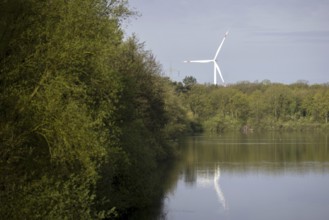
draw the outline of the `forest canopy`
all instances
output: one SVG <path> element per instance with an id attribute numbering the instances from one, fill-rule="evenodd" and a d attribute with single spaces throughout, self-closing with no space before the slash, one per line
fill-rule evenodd
<path id="1" fill-rule="evenodd" d="M 329 84 L 315 85 L 309 85 L 304 81 L 299 81 L 289 85 L 278 83 L 272 83 L 267 80 L 260 82 L 251 83 L 246 81 L 226 86 L 217 86 L 206 84 L 202 85 L 198 83 L 190 77 L 186 77 L 182 83 L 175 83 L 177 93 L 181 98 L 192 119 L 197 123 L 205 130 L 215 132 L 222 132 L 226 130 L 240 130 L 244 128 L 254 130 L 301 130 L 328 129 L 329 109 Z"/>

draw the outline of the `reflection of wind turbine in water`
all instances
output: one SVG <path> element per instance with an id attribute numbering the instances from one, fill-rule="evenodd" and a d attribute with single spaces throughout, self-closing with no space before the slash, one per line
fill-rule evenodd
<path id="1" fill-rule="evenodd" d="M 220 187 L 219 181 L 220 177 L 220 170 L 219 166 L 217 166 L 214 177 L 214 184 L 215 190 L 217 194 L 219 201 L 222 205 L 225 210 L 227 208 L 225 198 L 223 193 Z"/>
<path id="2" fill-rule="evenodd" d="M 214 171 L 213 177 L 213 181 L 212 179 L 212 175 L 207 171 L 206 173 L 201 174 L 201 176 L 198 175 L 197 182 L 198 183 L 204 186 L 211 185 L 213 184 L 219 201 L 222 206 L 225 210 L 228 208 L 226 204 L 226 201 L 223 193 L 220 187 L 219 178 L 220 180 L 220 169 L 219 164 Z"/>

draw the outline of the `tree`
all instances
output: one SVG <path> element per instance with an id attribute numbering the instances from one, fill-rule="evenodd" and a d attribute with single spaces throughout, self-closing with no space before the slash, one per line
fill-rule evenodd
<path id="1" fill-rule="evenodd" d="M 187 86 L 192 86 L 196 84 L 197 83 L 196 78 L 195 78 L 192 76 L 185 76 L 185 78 L 183 80 L 184 85 Z"/>
<path id="2" fill-rule="evenodd" d="M 265 99 L 267 103 L 268 111 L 272 113 L 275 120 L 279 120 L 279 119 L 284 117 L 288 114 L 289 110 L 289 106 L 291 102 L 291 92 L 289 88 L 279 84 L 277 85 L 273 85 L 266 90 L 265 95 Z"/>
<path id="3" fill-rule="evenodd" d="M 263 96 L 260 90 L 257 90 L 253 92 L 249 98 L 249 105 L 251 120 L 254 121 L 255 124 L 258 125 L 260 124 L 263 117 L 265 108 L 264 103 Z"/>
<path id="4" fill-rule="evenodd" d="M 186 76 L 183 80 L 183 82 L 185 86 L 187 89 L 188 90 L 190 90 L 192 86 L 194 86 L 197 82 L 196 78 L 195 78 L 192 76 Z"/>
<path id="5" fill-rule="evenodd" d="M 242 122 L 246 122 L 246 121 L 249 116 L 249 107 L 247 97 L 246 95 L 240 92 L 237 92 L 232 98 L 232 111 L 234 114 L 235 119 L 238 119 L 244 121 Z"/>
<path id="6" fill-rule="evenodd" d="M 98 169 L 107 156 L 108 148 L 117 146 L 120 132 L 117 122 L 118 100 L 122 86 L 118 72 L 110 63 L 111 58 L 116 56 L 116 52 L 122 41 L 122 32 L 119 27 L 121 20 L 130 13 L 126 7 L 126 1 L 112 1 L 108 3 L 102 0 L 70 1 L 37 1 L 33 0 L 21 1 L 3 1 L 1 7 L 5 11 L 1 25 L 1 36 L 0 67 L 1 85 L 0 92 L 1 131 L 0 135 L 2 146 L 0 150 L 0 194 L 3 205 L 0 209 L 0 215 L 7 219 L 26 218 L 76 218 L 91 219 L 111 212 L 112 206 L 103 211 L 93 207 L 96 182 L 99 176 Z"/>
<path id="7" fill-rule="evenodd" d="M 314 97 L 314 104 L 315 110 L 319 115 L 321 119 L 322 122 L 327 123 L 328 123 L 329 111 L 329 90 L 321 90 L 317 92 Z"/>

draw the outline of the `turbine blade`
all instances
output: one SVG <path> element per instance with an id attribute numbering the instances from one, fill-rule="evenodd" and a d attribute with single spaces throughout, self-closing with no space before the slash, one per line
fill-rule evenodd
<path id="1" fill-rule="evenodd" d="M 225 34 L 225 35 L 220 45 L 217 50 L 215 55 L 214 60 L 216 60 L 220 50 L 229 32 L 227 31 Z"/>
<path id="2" fill-rule="evenodd" d="M 215 67 L 219 74 L 221 78 L 223 83 L 225 84 L 225 82 L 223 78 L 219 67 L 216 61 L 214 62 L 215 66 Z"/>
<path id="3" fill-rule="evenodd" d="M 214 61 L 212 60 L 193 60 L 189 61 L 184 61 L 184 63 L 209 63 Z"/>

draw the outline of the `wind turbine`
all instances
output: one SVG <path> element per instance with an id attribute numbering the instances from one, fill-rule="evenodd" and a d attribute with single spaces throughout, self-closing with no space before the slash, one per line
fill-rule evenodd
<path id="1" fill-rule="evenodd" d="M 217 83 L 216 72 L 217 70 L 219 74 L 224 85 L 225 85 L 225 82 L 222 75 L 219 67 L 217 62 L 217 58 L 220 50 L 229 32 L 227 31 L 221 43 L 216 52 L 215 57 L 211 60 L 198 60 L 184 61 L 184 63 L 213 63 L 214 65 L 214 82 L 215 86 Z"/>

